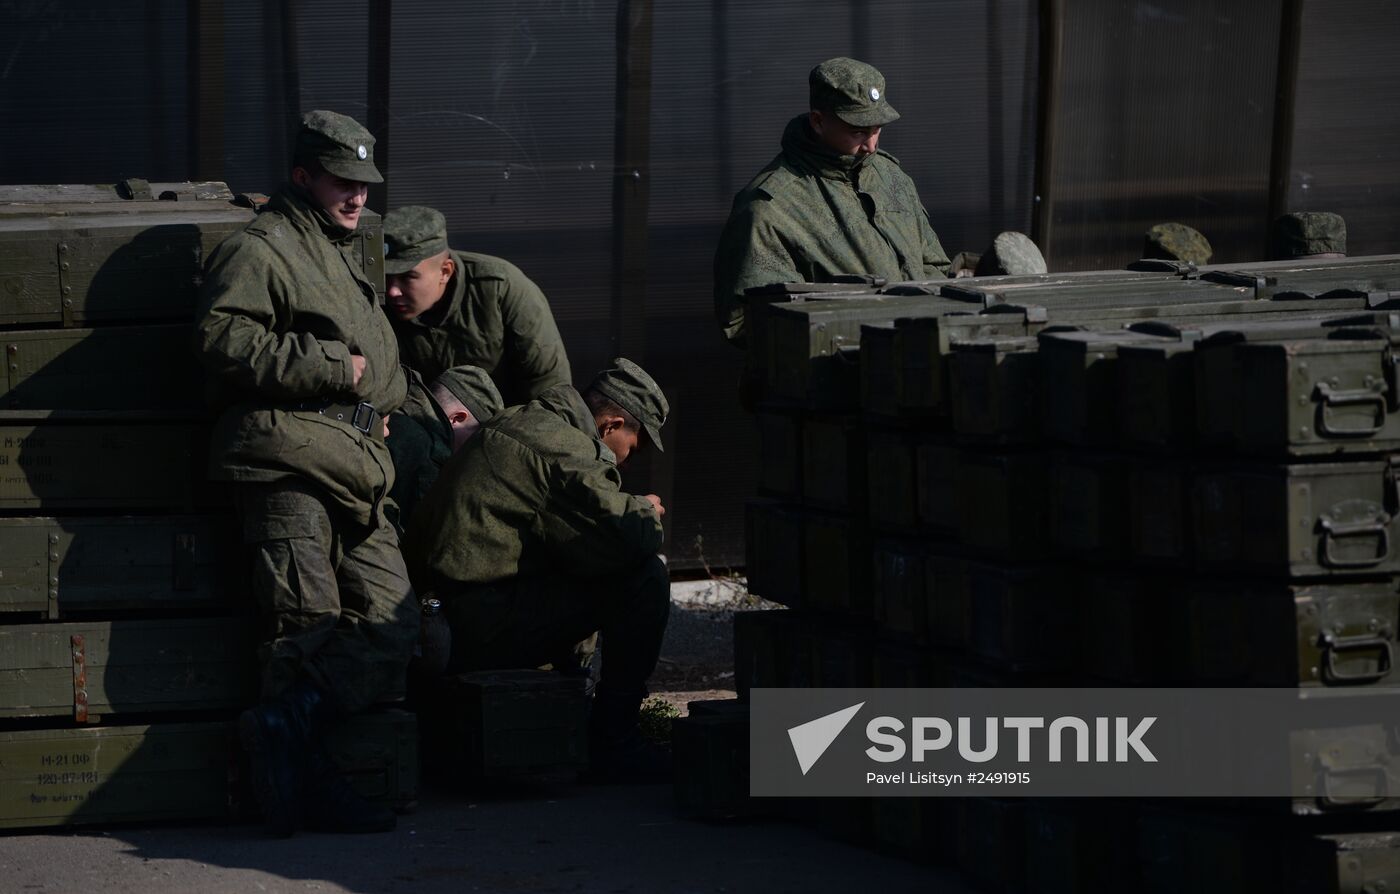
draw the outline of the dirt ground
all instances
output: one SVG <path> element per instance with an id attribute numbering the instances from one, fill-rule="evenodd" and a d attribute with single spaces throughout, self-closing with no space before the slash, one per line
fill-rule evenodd
<path id="1" fill-rule="evenodd" d="M 290 840 L 268 840 L 255 825 L 190 824 L 0 835 L 0 892 L 131 892 L 135 894 L 265 892 L 352 892 L 356 894 L 456 894 L 460 892 L 802 892 L 867 890 L 959 893 L 967 890 L 953 874 L 833 841 L 808 828 L 778 820 L 711 823 L 685 820 L 676 814 L 670 787 L 562 785 L 519 789 L 490 796 L 449 794 L 426 782 L 418 809 L 402 818 L 394 833 L 359 837 L 302 834 Z M 676 585 L 662 662 L 651 684 L 653 692 L 683 713 L 691 700 L 733 697 L 732 611 L 751 605 L 740 587 L 704 582 Z"/>

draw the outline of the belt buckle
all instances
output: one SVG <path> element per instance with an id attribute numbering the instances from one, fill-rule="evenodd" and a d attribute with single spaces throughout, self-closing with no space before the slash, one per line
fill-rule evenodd
<path id="1" fill-rule="evenodd" d="M 372 404 L 362 401 L 355 406 L 350 422 L 351 426 L 365 434 L 370 434 L 375 419 L 376 411 Z M 362 411 L 365 411 L 366 422 L 362 425 L 359 421 Z"/>

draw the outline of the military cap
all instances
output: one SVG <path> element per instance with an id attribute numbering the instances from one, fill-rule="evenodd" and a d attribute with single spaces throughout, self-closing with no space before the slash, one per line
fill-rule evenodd
<path id="1" fill-rule="evenodd" d="M 450 368 L 441 373 L 435 381 L 461 402 L 478 422 L 485 423 L 500 413 L 503 407 L 503 400 L 495 384 L 485 370 L 472 365 L 463 365 Z"/>
<path id="2" fill-rule="evenodd" d="M 885 94 L 886 86 L 884 76 L 871 65 L 845 57 L 838 57 L 826 61 L 813 68 L 809 76 L 810 107 L 819 110 L 829 110 L 846 123 L 855 127 L 883 126 L 896 120 L 901 116 L 888 102 Z"/>
<path id="3" fill-rule="evenodd" d="M 999 234 L 977 262 L 976 276 L 1042 274 L 1047 272 L 1047 266 L 1043 256 L 1033 241 L 1021 232 L 1007 231 Z"/>
<path id="4" fill-rule="evenodd" d="M 390 275 L 405 273 L 427 258 L 440 254 L 448 249 L 446 222 L 444 215 L 432 208 L 424 206 L 406 206 L 390 212 L 383 218 L 383 234 L 385 245 L 384 271 Z"/>
<path id="5" fill-rule="evenodd" d="M 640 367 L 628 359 L 619 357 L 614 359 L 611 367 L 598 373 L 588 389 L 599 393 L 626 411 L 639 421 L 658 451 L 663 450 L 659 429 L 665 424 L 669 411 L 669 404 L 657 383 Z"/>
<path id="6" fill-rule="evenodd" d="M 295 144 L 294 165 L 314 161 L 332 175 L 359 182 L 381 183 L 384 179 L 374 164 L 373 157 L 374 138 L 369 131 L 352 118 L 338 113 L 324 110 L 314 110 L 303 115 Z"/>
<path id="7" fill-rule="evenodd" d="M 1170 222 L 1153 225 L 1145 235 L 1142 258 L 1183 261 L 1200 265 L 1208 262 L 1212 254 L 1212 248 L 1205 236 L 1196 229 L 1179 223 Z"/>
<path id="8" fill-rule="evenodd" d="M 1273 224 L 1273 254 L 1276 259 L 1290 259 L 1311 255 L 1334 253 L 1345 255 L 1346 251 L 1346 227 L 1344 219 L 1340 215 L 1329 212 L 1296 212 L 1280 216 Z"/>

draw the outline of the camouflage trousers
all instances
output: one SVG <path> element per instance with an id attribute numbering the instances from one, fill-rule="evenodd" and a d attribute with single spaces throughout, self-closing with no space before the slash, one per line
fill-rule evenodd
<path id="1" fill-rule="evenodd" d="M 665 563 L 653 555 L 631 572 L 600 578 L 572 578 L 562 575 L 530 576 L 439 594 L 453 635 L 449 672 L 540 666 L 582 649 L 581 641 L 600 629 L 605 655 L 598 691 L 632 695 L 642 694 L 657 662 L 670 608 L 669 575 Z"/>
<path id="2" fill-rule="evenodd" d="M 418 637 L 421 613 L 409 582 L 394 529 L 385 519 L 372 529 L 352 522 L 313 485 L 293 477 L 270 483 L 244 483 L 234 486 L 235 499 L 253 561 L 252 586 L 267 628 L 262 650 L 264 698 L 273 697 L 304 674 L 332 697 L 342 712 L 354 713 L 381 699 L 403 696 L 407 662 Z"/>

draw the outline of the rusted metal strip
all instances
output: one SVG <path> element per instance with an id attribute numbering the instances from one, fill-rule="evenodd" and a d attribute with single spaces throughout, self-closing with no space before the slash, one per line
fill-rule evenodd
<path id="1" fill-rule="evenodd" d="M 88 694 L 86 690 L 87 679 L 86 672 L 85 639 L 80 633 L 71 636 L 70 640 L 72 648 L 73 672 L 73 690 L 74 720 L 79 723 L 87 723 L 89 719 L 88 714 Z"/>

